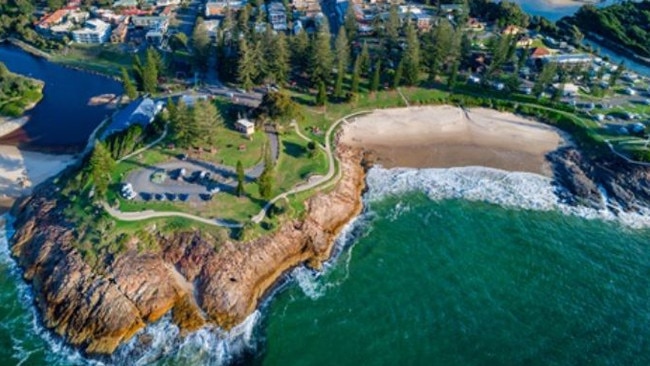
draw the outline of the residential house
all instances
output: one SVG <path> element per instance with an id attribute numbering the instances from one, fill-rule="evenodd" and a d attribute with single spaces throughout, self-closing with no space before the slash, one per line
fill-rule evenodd
<path id="1" fill-rule="evenodd" d="M 156 0 L 156 6 L 159 7 L 164 7 L 172 5 L 179 5 L 181 2 L 181 0 Z"/>
<path id="2" fill-rule="evenodd" d="M 532 50 L 530 57 L 532 59 L 539 59 L 550 55 L 551 53 L 547 48 L 543 47 L 537 47 Z"/>
<path id="3" fill-rule="evenodd" d="M 153 24 L 148 31 L 145 36 L 147 42 L 154 45 L 158 45 L 162 43 L 163 39 L 166 34 L 168 27 L 169 22 L 167 18 L 163 18 L 162 20 L 157 23 Z"/>
<path id="4" fill-rule="evenodd" d="M 160 16 L 132 16 L 131 19 L 131 23 L 135 26 L 141 28 L 151 28 L 156 26 L 161 23 L 167 23 L 169 18 Z"/>
<path id="5" fill-rule="evenodd" d="M 72 32 L 73 40 L 78 43 L 91 44 L 101 44 L 106 42 L 110 39 L 111 31 L 111 25 L 99 19 L 91 19 L 85 23 L 85 27 L 81 29 Z"/>
<path id="6" fill-rule="evenodd" d="M 481 22 L 476 18 L 469 18 L 466 25 L 466 29 L 473 31 L 484 31 L 485 27 L 485 23 Z"/>
<path id="7" fill-rule="evenodd" d="M 59 9 L 52 13 L 46 15 L 37 22 L 36 26 L 36 30 L 42 34 L 49 35 L 51 27 L 58 25 L 64 22 L 67 16 L 70 12 L 70 10 L 64 9 Z"/>
<path id="8" fill-rule="evenodd" d="M 505 27 L 502 32 L 502 35 L 515 35 L 519 34 L 524 33 L 524 30 L 517 26 L 513 25 L 508 25 L 510 26 Z"/>
<path id="9" fill-rule="evenodd" d="M 209 0 L 205 5 L 205 16 L 206 18 L 224 15 L 226 11 L 238 11 L 246 5 L 247 1 L 245 0 Z"/>
<path id="10" fill-rule="evenodd" d="M 127 22 L 123 22 L 118 25 L 113 31 L 110 38 L 111 43 L 122 43 L 126 40 L 126 36 L 128 32 L 128 27 Z"/>
<path id="11" fill-rule="evenodd" d="M 562 96 L 567 97 L 573 97 L 577 96 L 579 91 L 579 87 L 576 85 L 572 83 L 567 83 L 563 84 L 554 84 L 553 87 L 557 90 L 561 89 L 562 95 Z"/>
<path id="12" fill-rule="evenodd" d="M 516 43 L 516 47 L 521 48 L 528 48 L 532 46 L 534 42 L 533 39 L 527 36 L 522 36 L 524 37 L 519 38 Z"/>
<path id="13" fill-rule="evenodd" d="M 268 20 L 274 30 L 279 31 L 283 31 L 287 30 L 287 23 L 286 10 L 283 4 L 278 2 L 273 2 L 268 5 L 267 9 L 268 13 Z"/>

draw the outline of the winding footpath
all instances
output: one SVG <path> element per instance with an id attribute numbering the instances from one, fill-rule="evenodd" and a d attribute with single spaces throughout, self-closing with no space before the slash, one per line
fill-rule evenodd
<path id="1" fill-rule="evenodd" d="M 342 173 L 340 169 L 337 169 L 337 165 L 340 165 L 340 160 L 335 155 L 332 150 L 332 134 L 340 124 L 347 123 L 350 118 L 370 113 L 373 110 L 365 110 L 352 113 L 339 119 L 330 126 L 326 133 L 325 146 L 319 145 L 327 154 L 329 168 L 326 175 L 316 180 L 294 188 L 275 197 L 265 204 L 258 214 L 251 219 L 252 222 L 258 224 L 265 218 L 268 211 L 274 203 L 291 195 L 317 188 L 321 185 L 325 188 L 335 184 L 341 177 Z M 169 211 L 160 211 L 148 210 L 137 212 L 123 212 L 110 206 L 104 202 L 103 207 L 110 216 L 122 221 L 139 221 L 157 218 L 174 217 L 181 217 L 214 226 L 230 228 L 242 228 L 244 225 L 240 223 L 229 223 L 219 219 L 211 219 L 199 216 L 181 212 Z M 137 152 L 138 154 L 160 142 L 166 135 L 167 129 L 162 137 Z M 293 125 L 297 133 L 302 139 L 312 141 L 299 132 L 299 126 L 294 121 Z"/>

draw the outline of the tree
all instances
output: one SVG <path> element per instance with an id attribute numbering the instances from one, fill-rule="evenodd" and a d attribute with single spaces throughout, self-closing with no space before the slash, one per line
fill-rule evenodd
<path id="1" fill-rule="evenodd" d="M 395 88 L 399 87 L 402 81 L 403 75 L 404 63 L 401 59 L 396 70 L 394 74 L 392 87 Z"/>
<path id="2" fill-rule="evenodd" d="M 358 93 L 359 89 L 360 77 L 360 58 L 357 58 L 354 64 L 354 65 L 351 84 L 350 91 L 353 95 L 354 94 Z"/>
<path id="3" fill-rule="evenodd" d="M 379 87 L 381 74 L 381 62 L 382 61 L 378 60 L 375 65 L 375 68 L 374 68 L 372 80 L 370 84 L 369 91 L 373 92 L 377 91 Z"/>
<path id="4" fill-rule="evenodd" d="M 340 99 L 343 95 L 343 84 L 345 72 L 342 71 L 340 66 L 337 72 L 337 76 L 334 88 L 334 96 Z"/>
<path id="5" fill-rule="evenodd" d="M 185 33 L 179 32 L 180 33 L 176 33 L 170 37 L 169 42 L 169 46 L 173 52 L 175 52 L 179 50 L 186 49 L 188 44 L 188 39 Z"/>
<path id="6" fill-rule="evenodd" d="M 218 128 L 223 126 L 224 122 L 214 103 L 209 100 L 199 100 L 194 104 L 192 116 L 193 118 L 190 124 L 190 134 L 193 144 L 202 144 L 213 145 L 215 142 L 215 137 Z"/>
<path id="7" fill-rule="evenodd" d="M 239 56 L 237 74 L 237 82 L 246 90 L 250 90 L 253 86 L 259 70 L 256 63 L 255 50 L 251 48 L 249 44 L 245 38 L 241 38 L 239 45 Z"/>
<path id="8" fill-rule="evenodd" d="M 337 37 L 335 43 L 335 60 L 338 67 L 343 67 L 337 70 L 346 72 L 350 61 L 350 45 L 346 33 L 345 29 L 342 25 L 339 29 Z"/>
<path id="9" fill-rule="evenodd" d="M 127 68 L 122 67 L 121 69 L 122 77 L 122 81 L 124 90 L 129 99 L 134 100 L 137 96 L 137 91 L 131 80 L 127 70 L 125 69 Z"/>
<path id="10" fill-rule="evenodd" d="M 399 37 L 399 32 L 400 20 L 397 7 L 395 4 L 392 4 L 390 8 L 389 15 L 385 25 L 385 33 L 387 42 L 386 46 L 390 50 L 397 46 Z"/>
<path id="11" fill-rule="evenodd" d="M 428 69 L 429 81 L 433 82 L 436 78 L 445 68 L 447 64 L 455 62 L 460 51 L 460 42 L 452 26 L 449 21 L 443 19 L 438 26 L 431 29 L 425 36 L 425 58 L 424 63 Z"/>
<path id="12" fill-rule="evenodd" d="M 548 86 L 552 82 L 555 77 L 557 73 L 557 63 L 547 63 L 542 69 L 533 87 L 532 91 L 534 95 L 539 96 Z"/>
<path id="13" fill-rule="evenodd" d="M 286 92 L 281 90 L 276 92 L 272 91 L 265 94 L 257 110 L 258 114 L 265 115 L 274 120 L 290 120 L 298 116 L 299 110 L 297 103 L 292 100 L 290 95 Z"/>
<path id="14" fill-rule="evenodd" d="M 236 194 L 238 197 L 242 197 L 245 193 L 244 183 L 245 179 L 245 175 L 243 166 L 242 162 L 238 159 L 236 166 L 237 181 Z"/>
<path id="15" fill-rule="evenodd" d="M 161 65 L 160 56 L 153 48 L 148 48 L 146 55 L 146 61 L 144 66 L 138 66 L 139 62 L 139 58 L 136 57 L 135 62 L 138 64 L 134 65 L 134 70 L 141 75 L 142 81 L 142 88 L 144 92 L 149 93 L 155 93 L 158 87 L 158 78 L 160 66 Z"/>
<path id="16" fill-rule="evenodd" d="M 316 105 L 320 106 L 324 106 L 326 102 L 327 98 L 325 83 L 321 80 L 318 84 L 318 89 L 316 99 Z"/>
<path id="17" fill-rule="evenodd" d="M 621 61 L 618 65 L 616 69 L 612 72 L 610 76 L 609 83 L 610 87 L 615 87 L 616 83 L 625 70 L 625 68 L 624 61 Z"/>
<path id="18" fill-rule="evenodd" d="M 331 72 L 333 64 L 333 56 L 330 44 L 330 38 L 329 25 L 325 17 L 325 20 L 321 23 L 315 36 L 312 42 L 311 51 L 311 58 L 310 69 L 311 73 L 310 78 L 312 85 L 317 85 L 321 82 L 324 83 L 328 82 Z"/>
<path id="19" fill-rule="evenodd" d="M 270 71 L 276 83 L 280 85 L 285 85 L 288 81 L 290 70 L 290 66 L 289 57 L 290 57 L 287 39 L 284 33 L 280 32 L 273 40 L 273 46 L 271 52 L 271 60 Z"/>
<path id="20" fill-rule="evenodd" d="M 406 48 L 404 56 L 402 60 L 404 64 L 404 81 L 407 86 L 412 86 L 418 83 L 420 70 L 420 46 L 415 29 L 411 22 L 408 22 L 406 29 Z"/>
<path id="21" fill-rule="evenodd" d="M 447 85 L 450 90 L 453 90 L 456 84 L 459 68 L 459 63 L 457 60 L 452 67 L 451 72 L 449 76 L 447 81 Z"/>
<path id="22" fill-rule="evenodd" d="M 300 31 L 296 36 L 292 37 L 291 42 L 291 62 L 293 67 L 298 73 L 302 73 L 307 72 L 310 63 L 309 52 L 310 45 L 308 36 L 305 31 Z"/>
<path id="23" fill-rule="evenodd" d="M 48 7 L 51 11 L 56 10 L 62 8 L 65 3 L 64 0 L 47 0 L 47 3 Z"/>
<path id="24" fill-rule="evenodd" d="M 258 187 L 260 195 L 263 199 L 268 200 L 271 198 L 273 189 L 273 182 L 274 178 L 273 174 L 274 168 L 273 159 L 271 155 L 270 147 L 267 145 L 265 146 L 264 163 L 264 169 L 262 173 L 258 179 Z"/>
<path id="25" fill-rule="evenodd" d="M 115 162 L 112 157 L 110 152 L 104 144 L 98 141 L 96 141 L 89 160 L 89 175 L 90 179 L 94 185 L 95 197 L 100 200 L 105 198 L 111 179 L 110 172 L 115 168 Z"/>
<path id="26" fill-rule="evenodd" d="M 193 57 L 194 63 L 197 68 L 201 70 L 205 70 L 207 68 L 210 50 L 210 38 L 204 23 L 203 19 L 199 17 L 196 22 L 192 35 L 192 43 Z"/>
<path id="27" fill-rule="evenodd" d="M 360 60 L 360 70 L 362 75 L 368 75 L 370 69 L 371 63 L 371 62 L 368 45 L 365 41 L 362 48 L 362 50 L 359 56 Z"/>
<path id="28" fill-rule="evenodd" d="M 348 2 L 348 4 L 344 20 L 344 26 L 347 37 L 350 40 L 354 40 L 357 34 L 357 23 L 356 16 L 352 2 Z"/>

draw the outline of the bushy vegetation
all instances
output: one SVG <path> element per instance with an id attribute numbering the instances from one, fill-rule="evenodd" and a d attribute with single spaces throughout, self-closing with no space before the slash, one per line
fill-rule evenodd
<path id="1" fill-rule="evenodd" d="M 650 1 L 645 1 L 640 2 L 624 1 L 605 8 L 599 9 L 592 5 L 584 5 L 575 15 L 572 21 L 576 23 L 579 27 L 587 31 L 592 32 L 604 37 L 608 40 L 625 47 L 642 56 L 650 57 Z"/>
<path id="2" fill-rule="evenodd" d="M 29 106 L 39 101 L 42 97 L 42 90 L 43 84 L 35 80 L 11 73 L 1 61 L 0 63 L 0 115 L 15 117 L 22 115 Z"/>

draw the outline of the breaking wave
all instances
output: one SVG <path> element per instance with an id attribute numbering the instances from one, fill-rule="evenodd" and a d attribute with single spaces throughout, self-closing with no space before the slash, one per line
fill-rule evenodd
<path id="1" fill-rule="evenodd" d="M 629 213 L 618 210 L 600 209 L 570 205 L 559 199 L 558 191 L 563 189 L 554 185 L 552 179 L 541 175 L 523 172 L 511 172 L 487 167 L 469 167 L 418 169 L 405 168 L 385 169 L 381 167 L 372 167 L 366 176 L 368 188 L 365 198 L 368 202 L 378 201 L 388 196 L 412 192 L 424 192 L 431 200 L 462 199 L 473 201 L 481 201 L 506 207 L 545 211 L 555 210 L 569 215 L 574 215 L 589 219 L 616 220 L 628 227 L 637 228 L 650 228 L 650 210 L 646 209 L 636 213 Z M 615 207 L 614 203 L 608 201 L 604 194 L 602 198 L 607 207 Z M 398 215 L 406 208 L 396 207 L 393 214 Z"/>

